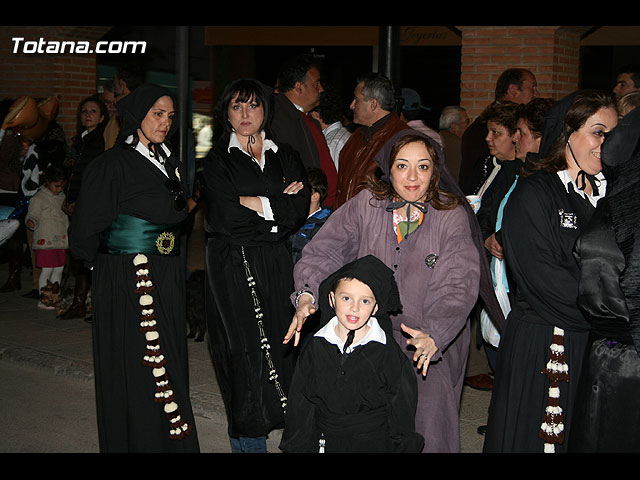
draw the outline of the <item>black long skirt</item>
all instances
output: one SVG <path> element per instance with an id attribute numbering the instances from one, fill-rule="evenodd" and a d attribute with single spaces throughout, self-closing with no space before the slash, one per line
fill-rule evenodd
<path id="1" fill-rule="evenodd" d="M 163 366 L 170 389 L 175 397 L 172 402 L 158 401 L 158 378 L 152 368 L 143 362 L 149 343 L 141 327 L 140 293 L 136 293 L 136 268 L 133 263 L 134 255 L 107 255 L 99 254 L 93 273 L 93 297 L 92 295 L 95 374 L 100 448 L 102 452 L 199 452 L 199 447 L 189 394 L 188 358 L 186 328 L 184 259 L 180 256 L 148 255 L 150 278 L 155 288 L 152 295 L 159 344 L 166 361 Z M 171 434 L 173 427 L 164 407 L 171 402 L 178 408 L 181 419 L 189 426 L 189 434 L 178 437 Z"/>
<path id="2" fill-rule="evenodd" d="M 514 315 L 510 315 L 502 335 L 500 342 L 484 447 L 484 453 L 543 453 L 545 441 L 539 437 L 549 399 L 550 380 L 543 372 L 549 359 L 554 327 L 546 325 L 528 322 Z M 573 332 L 564 330 L 564 345 L 569 371 L 569 380 L 559 383 L 559 404 L 563 411 L 564 421 L 564 436 L 568 439 L 575 398 L 588 336 L 588 332 Z M 567 442 L 563 441 L 555 445 L 555 451 L 559 453 L 567 451 Z"/>
<path id="3" fill-rule="evenodd" d="M 293 288 L 293 266 L 290 254 L 284 243 L 243 247 L 255 283 L 254 287 L 262 316 L 264 338 L 259 330 L 252 293 L 243 262 L 241 247 L 212 238 L 208 240 L 206 262 L 207 268 L 206 313 L 209 342 L 218 381 L 225 404 L 230 437 L 264 437 L 272 430 L 283 426 L 284 410 L 281 392 L 286 396 L 294 371 L 297 351 L 291 344 L 283 345 L 283 339 L 295 313 L 290 298 Z M 268 349 L 275 372 L 271 368 L 264 353 Z M 272 378 L 275 374 L 280 391 L 275 382 Z"/>

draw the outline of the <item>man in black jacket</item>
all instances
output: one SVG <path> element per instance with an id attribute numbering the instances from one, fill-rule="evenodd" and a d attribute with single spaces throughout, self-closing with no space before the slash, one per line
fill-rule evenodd
<path id="1" fill-rule="evenodd" d="M 290 144 L 299 154 L 304 167 L 316 167 L 321 168 L 327 177 L 329 188 L 326 204 L 331 206 L 335 197 L 335 190 L 337 178 L 337 171 L 331 157 L 329 149 L 318 122 L 307 113 L 317 106 L 323 90 L 320 78 L 320 70 L 310 55 L 301 55 L 292 58 L 285 62 L 278 73 L 276 92 L 272 97 L 273 107 L 273 113 L 270 125 L 270 130 L 274 141 Z"/>

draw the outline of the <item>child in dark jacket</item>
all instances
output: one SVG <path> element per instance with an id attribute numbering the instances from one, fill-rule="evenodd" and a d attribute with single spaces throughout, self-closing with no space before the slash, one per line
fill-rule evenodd
<path id="1" fill-rule="evenodd" d="M 301 352 L 289 393 L 283 435 L 280 447 L 284 452 L 308 453 L 319 452 L 333 453 L 380 452 L 421 452 L 425 440 L 415 430 L 415 416 L 417 401 L 417 380 L 410 361 L 392 337 L 389 313 L 399 311 L 402 307 L 392 271 L 376 257 L 369 255 L 346 265 L 325 280 L 320 286 L 319 311 L 323 326 L 315 334 Z"/>
<path id="2" fill-rule="evenodd" d="M 320 168 L 308 167 L 307 172 L 308 178 L 312 191 L 308 218 L 304 225 L 290 238 L 292 254 L 292 258 L 294 265 L 301 257 L 303 248 L 310 241 L 327 219 L 331 212 L 330 208 L 322 207 L 328 192 L 328 184 L 326 176 Z"/>

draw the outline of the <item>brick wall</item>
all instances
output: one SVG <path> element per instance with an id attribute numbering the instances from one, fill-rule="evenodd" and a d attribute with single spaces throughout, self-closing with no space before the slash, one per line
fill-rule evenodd
<path id="1" fill-rule="evenodd" d="M 536 76 L 541 95 L 558 99 L 578 88 L 580 29 L 575 27 L 537 26 L 457 26 L 462 33 L 461 105 L 467 109 L 472 118 L 476 116 L 493 100 L 495 83 L 501 72 L 510 67 L 520 66 L 530 69 Z M 79 40 L 93 42 L 101 38 L 112 27 L 106 26 L 93 27 L 74 26 L 0 27 L 0 98 L 15 98 L 27 94 L 37 97 L 59 96 L 60 102 L 60 111 L 58 119 L 68 137 L 75 135 L 77 106 L 82 99 L 96 92 L 96 54 L 39 54 L 13 53 L 14 44 L 12 37 L 22 37 L 26 40 L 36 41 L 41 37 L 48 41 Z"/>
<path id="2" fill-rule="evenodd" d="M 462 31 L 461 72 L 461 104 L 474 119 L 494 98 L 495 84 L 500 74 L 508 68 L 521 67 L 529 69 L 536 77 L 540 96 L 558 99 L 578 88 L 579 76 L 579 61 L 580 29 L 550 26 L 463 26 L 458 28 Z"/>
<path id="3" fill-rule="evenodd" d="M 25 38 L 24 42 L 31 41 L 37 42 L 41 37 L 45 42 L 58 41 L 85 41 L 93 44 L 109 30 L 108 26 L 93 27 L 65 26 L 13 26 L 0 28 L 0 99 L 10 98 L 14 99 L 26 94 L 38 98 L 44 98 L 54 95 L 59 98 L 60 106 L 57 120 L 64 130 L 68 139 L 76 134 L 76 120 L 77 108 L 80 101 L 96 92 L 96 55 L 91 53 L 86 54 L 24 53 L 21 43 L 17 53 L 14 53 L 15 42 L 11 39 L 15 37 Z"/>

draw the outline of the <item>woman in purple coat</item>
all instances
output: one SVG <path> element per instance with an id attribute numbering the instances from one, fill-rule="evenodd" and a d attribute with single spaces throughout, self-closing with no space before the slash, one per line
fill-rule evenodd
<path id="1" fill-rule="evenodd" d="M 352 260 L 369 254 L 377 256 L 394 272 L 399 289 L 403 310 L 392 317 L 394 338 L 416 364 L 419 379 L 416 430 L 425 437 L 424 452 L 459 452 L 460 446 L 458 414 L 470 339 L 468 316 L 478 297 L 480 278 L 480 255 L 474 239 L 465 201 L 458 192 L 450 193 L 441 190 L 439 148 L 427 137 L 414 130 L 406 130 L 391 139 L 391 153 L 387 147 L 377 160 L 383 175 L 381 180 L 373 181 L 355 197 L 336 210 L 304 250 L 301 260 L 295 266 L 294 274 L 297 293 L 292 296 L 298 310 L 284 341 L 297 343 L 301 327 L 308 316 L 314 313 L 318 286 L 327 275 Z"/>

